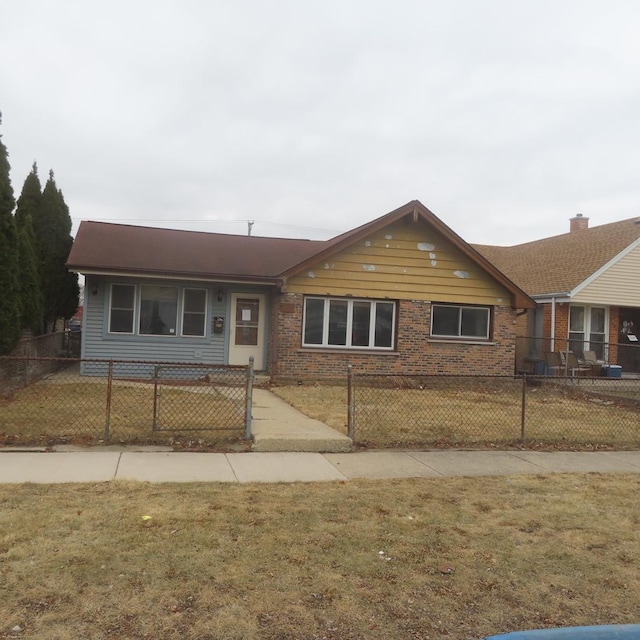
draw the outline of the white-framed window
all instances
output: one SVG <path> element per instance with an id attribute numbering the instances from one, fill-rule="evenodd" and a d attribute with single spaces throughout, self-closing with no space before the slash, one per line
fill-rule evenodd
<path id="1" fill-rule="evenodd" d="M 135 298 L 136 290 L 135 285 L 121 284 L 112 284 L 110 290 L 109 332 L 115 333 L 134 334 L 134 329 Z"/>
<path id="2" fill-rule="evenodd" d="M 182 328 L 181 335 L 186 336 L 201 337 L 205 337 L 206 327 L 207 289 L 185 288 L 183 296 L 182 321 Z"/>
<path id="3" fill-rule="evenodd" d="M 146 336 L 159 336 L 174 337 L 178 335 L 191 338 L 206 338 L 208 294 L 205 288 L 181 287 L 170 285 L 112 283 L 110 287 L 108 332 L 112 334 L 124 334 Z"/>
<path id="4" fill-rule="evenodd" d="M 605 347 L 607 340 L 607 309 L 603 307 L 595 307 L 575 305 L 571 305 L 569 309 L 569 349 L 579 357 L 582 357 L 585 350 L 590 350 L 595 352 L 598 359 L 605 359 Z"/>
<path id="5" fill-rule="evenodd" d="M 383 301 L 360 299 L 305 297 L 304 306 L 303 332 L 302 341 L 303 346 L 354 349 L 372 349 L 393 350 L 395 342 L 395 327 L 396 303 L 391 301 Z"/>
<path id="6" fill-rule="evenodd" d="M 431 311 L 431 336 L 435 337 L 480 340 L 488 340 L 491 334 L 491 307 L 442 304 L 432 304 Z"/>

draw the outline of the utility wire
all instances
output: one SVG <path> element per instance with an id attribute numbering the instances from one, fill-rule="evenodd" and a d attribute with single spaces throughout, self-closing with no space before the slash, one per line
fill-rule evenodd
<path id="1" fill-rule="evenodd" d="M 229 223 L 245 225 L 250 222 L 254 222 L 258 224 L 285 228 L 328 233 L 341 233 L 341 230 L 299 226 L 295 225 L 265 221 L 244 219 L 240 220 L 195 219 L 155 219 L 133 218 L 96 218 L 92 217 L 91 221 L 114 222 L 121 222 L 162 223 L 189 223 L 210 224 Z M 86 219 L 81 217 L 71 217 L 75 221 L 80 221 Z"/>

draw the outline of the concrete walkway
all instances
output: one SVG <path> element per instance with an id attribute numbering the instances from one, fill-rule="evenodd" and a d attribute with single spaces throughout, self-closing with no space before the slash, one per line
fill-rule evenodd
<path id="1" fill-rule="evenodd" d="M 128 480 L 152 482 L 220 482 L 224 483 L 345 481 L 353 479 L 434 478 L 457 476 L 489 476 L 561 473 L 640 473 L 640 451 L 571 452 L 495 451 L 372 451 L 351 453 L 269 452 L 234 453 L 191 453 L 151 450 L 147 447 L 113 447 L 71 450 L 67 447 L 63 451 L 46 452 L 0 449 L 0 483 L 44 483 L 103 482 L 115 480 Z"/>
<path id="2" fill-rule="evenodd" d="M 253 452 L 346 452 L 351 450 L 352 442 L 350 438 L 321 422 L 311 418 L 292 407 L 274 394 L 264 389 L 253 388 L 252 420 Z"/>

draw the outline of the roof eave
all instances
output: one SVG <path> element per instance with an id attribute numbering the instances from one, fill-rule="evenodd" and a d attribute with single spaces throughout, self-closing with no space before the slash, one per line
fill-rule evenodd
<path id="1" fill-rule="evenodd" d="M 251 284 L 282 285 L 283 279 L 279 276 L 261 276 L 230 274 L 186 272 L 143 269 L 121 269 L 103 266 L 86 266 L 67 263 L 67 267 L 70 271 L 87 275 L 115 276 L 120 277 L 132 277 L 148 279 L 198 280 L 203 281 Z"/>
<path id="2" fill-rule="evenodd" d="M 553 292 L 537 294 L 532 295 L 533 300 L 538 304 L 551 303 L 563 302 L 567 302 L 571 300 L 571 292 L 566 291 L 564 292 Z"/>

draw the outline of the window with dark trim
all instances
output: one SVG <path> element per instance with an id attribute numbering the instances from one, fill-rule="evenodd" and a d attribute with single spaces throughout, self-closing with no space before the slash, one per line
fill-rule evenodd
<path id="1" fill-rule="evenodd" d="M 431 310 L 431 336 L 434 337 L 482 340 L 488 340 L 491 334 L 491 311 L 490 307 L 433 304 Z"/>
<path id="2" fill-rule="evenodd" d="M 302 346 L 354 349 L 383 349 L 390 350 L 394 348 L 396 302 L 359 299 L 305 297 Z"/>

